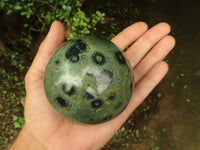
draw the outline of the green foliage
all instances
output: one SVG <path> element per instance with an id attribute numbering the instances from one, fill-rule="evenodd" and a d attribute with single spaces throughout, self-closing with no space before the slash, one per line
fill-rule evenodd
<path id="1" fill-rule="evenodd" d="M 184 85 L 183 89 L 184 87 L 184 89 L 188 88 L 188 85 Z"/>
<path id="2" fill-rule="evenodd" d="M 145 127 L 144 125 L 143 130 L 146 131 L 147 129 L 146 125 Z"/>
<path id="3" fill-rule="evenodd" d="M 55 20 L 59 20 L 64 23 L 65 28 L 69 27 L 71 29 L 71 33 L 69 34 L 69 38 L 74 38 L 83 35 L 90 34 L 91 30 L 96 30 L 96 24 L 104 20 L 105 13 L 101 13 L 100 11 L 97 11 L 91 14 L 90 18 L 80 9 L 82 5 L 78 0 L 63 0 L 57 1 L 49 0 L 43 1 L 45 0 L 23 0 L 15 1 L 5 0 L 1 0 L 0 3 L 0 7 L 5 9 L 7 14 L 15 13 L 19 14 L 24 17 L 27 21 L 31 21 L 29 23 L 25 23 L 23 27 L 27 28 L 28 34 L 24 32 L 21 34 L 25 34 L 25 38 L 21 39 L 28 44 L 26 45 L 30 45 L 32 38 L 32 36 L 30 36 L 30 32 L 34 31 L 35 32 L 44 32 L 49 24 L 50 24 Z"/>
<path id="4" fill-rule="evenodd" d="M 173 82 L 171 82 L 171 87 L 175 87 L 175 83 Z"/>
<path id="5" fill-rule="evenodd" d="M 22 128 L 25 122 L 24 117 L 20 117 L 15 115 L 13 115 L 12 118 L 14 122 L 14 128 Z"/>
<path id="6" fill-rule="evenodd" d="M 163 96 L 161 95 L 163 94 L 159 93 L 156 95 L 160 98 Z"/>
<path id="7" fill-rule="evenodd" d="M 186 102 L 190 103 L 191 101 L 191 100 L 187 98 L 186 101 Z"/>
<path id="8" fill-rule="evenodd" d="M 90 30 L 96 30 L 96 27 L 97 23 L 103 21 L 104 19 L 105 14 L 100 12 L 101 11 L 95 11 L 97 12 L 91 15 L 91 19 L 87 17 L 85 13 L 78 8 L 77 12 L 74 15 L 71 19 L 70 21 L 71 23 L 71 27 L 72 33 L 69 34 L 70 37 L 73 38 L 77 37 L 81 35 L 85 35 L 90 34 Z"/>
<path id="9" fill-rule="evenodd" d="M 3 52 L 0 56 L 0 110 L 0 120 L 1 118 L 0 125 L 0 149 L 2 150 L 6 148 L 9 144 L 11 140 L 17 136 L 20 127 L 21 129 L 24 123 L 23 110 L 22 104 L 21 106 L 20 104 L 20 99 L 25 96 L 24 82 L 24 78 L 25 74 L 26 73 L 31 62 L 32 57 L 30 52 L 26 51 L 23 49 L 15 47 L 13 47 L 13 51 L 9 51 Z M 18 50 L 18 52 L 15 51 Z"/>
<path id="10" fill-rule="evenodd" d="M 160 150 L 160 147 L 158 146 L 156 146 L 156 150 Z"/>
<path id="11" fill-rule="evenodd" d="M 139 130 L 135 130 L 135 133 L 136 137 L 140 137 L 140 135 Z"/>

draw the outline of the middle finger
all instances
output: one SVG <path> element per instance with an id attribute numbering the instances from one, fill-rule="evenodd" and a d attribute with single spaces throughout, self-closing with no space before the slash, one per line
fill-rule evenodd
<path id="1" fill-rule="evenodd" d="M 155 44 L 170 32 L 170 26 L 166 23 L 159 23 L 150 29 L 135 42 L 125 53 L 125 55 L 128 59 L 131 64 L 132 67 L 134 68 L 142 59 Z"/>

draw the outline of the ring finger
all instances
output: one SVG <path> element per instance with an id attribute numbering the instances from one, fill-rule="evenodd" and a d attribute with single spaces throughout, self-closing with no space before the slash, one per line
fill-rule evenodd
<path id="1" fill-rule="evenodd" d="M 165 58 L 167 54 L 171 51 L 175 44 L 175 39 L 171 36 L 169 35 L 165 37 L 158 42 L 155 47 L 152 48 L 152 49 L 137 66 L 133 69 L 134 79 L 136 83 L 142 79 L 149 71 L 154 65 Z"/>
<path id="2" fill-rule="evenodd" d="M 170 31 L 170 26 L 166 23 L 160 23 L 150 29 L 141 36 L 135 43 L 131 45 L 129 49 L 125 52 L 125 56 L 127 57 L 130 62 L 131 66 L 134 68 L 143 58 L 155 44 L 168 34 Z"/>

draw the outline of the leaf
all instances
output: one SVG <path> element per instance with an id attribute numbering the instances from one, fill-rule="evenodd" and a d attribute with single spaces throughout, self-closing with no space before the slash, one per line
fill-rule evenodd
<path id="1" fill-rule="evenodd" d="M 13 121 L 17 121 L 18 120 L 18 116 L 14 115 L 13 116 L 12 115 Z"/>
<path id="2" fill-rule="evenodd" d="M 140 137 L 139 130 L 134 131 L 136 132 L 136 137 Z"/>
<path id="3" fill-rule="evenodd" d="M 3 92 L 2 90 L 2 94 L 7 94 L 7 91 L 5 89 Z"/>
<path id="4" fill-rule="evenodd" d="M 13 9 L 17 10 L 21 10 L 22 8 L 22 7 L 18 5 L 13 7 L 15 8 Z"/>
<path id="5" fill-rule="evenodd" d="M 190 103 L 192 101 L 190 99 L 186 99 L 186 102 Z"/>
<path id="6" fill-rule="evenodd" d="M 158 97 L 161 98 L 162 96 L 162 94 L 160 93 L 158 93 Z"/>
<path id="7" fill-rule="evenodd" d="M 71 6 L 67 6 L 66 9 L 66 11 L 70 12 L 72 10 Z"/>
<path id="8" fill-rule="evenodd" d="M 22 117 L 19 117 L 19 123 L 22 125 L 20 126 L 24 125 L 25 121 L 26 120 Z"/>
<path id="9" fill-rule="evenodd" d="M 171 82 L 171 87 L 175 87 L 175 86 L 174 82 Z"/>
<path id="10" fill-rule="evenodd" d="M 8 10 L 6 14 L 9 15 L 13 12 L 12 10 Z"/>
<path id="11" fill-rule="evenodd" d="M 14 128 L 21 128 L 21 126 L 19 122 L 14 122 Z"/>
<path id="12" fill-rule="evenodd" d="M 188 86 L 189 85 L 184 85 L 184 89 L 186 89 Z"/>

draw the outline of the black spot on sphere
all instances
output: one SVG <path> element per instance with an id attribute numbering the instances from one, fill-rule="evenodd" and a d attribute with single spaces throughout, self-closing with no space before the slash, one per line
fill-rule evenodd
<path id="1" fill-rule="evenodd" d="M 55 61 L 56 65 L 57 65 L 61 62 L 58 60 Z"/>
<path id="2" fill-rule="evenodd" d="M 115 94 L 111 94 L 108 98 L 109 100 L 113 100 L 117 97 L 116 96 Z"/>
<path id="3" fill-rule="evenodd" d="M 114 98 L 114 96 L 109 96 L 109 98 L 108 96 L 109 100 L 113 100 Z"/>
<path id="4" fill-rule="evenodd" d="M 95 100 L 91 102 L 91 106 L 94 108 L 100 108 L 103 104 L 104 103 L 100 100 Z"/>
<path id="5" fill-rule="evenodd" d="M 79 61 L 79 59 L 80 59 L 78 55 L 71 57 L 70 60 L 72 63 L 75 63 Z"/>
<path id="6" fill-rule="evenodd" d="M 75 43 L 72 47 L 76 47 L 81 51 L 86 51 L 87 46 L 86 45 L 81 39 L 77 39 Z"/>
<path id="7" fill-rule="evenodd" d="M 75 92 L 75 87 L 67 84 L 68 83 L 63 83 L 62 88 L 63 92 L 69 96 L 73 95 Z"/>
<path id="8" fill-rule="evenodd" d="M 86 44 L 84 43 L 79 43 L 78 45 L 80 49 L 81 50 L 85 51 L 86 49 Z"/>
<path id="9" fill-rule="evenodd" d="M 90 118 L 89 121 L 92 122 L 95 120 L 92 118 Z"/>
<path id="10" fill-rule="evenodd" d="M 115 55 L 117 59 L 120 64 L 126 64 L 126 61 L 122 53 L 120 52 L 115 52 Z"/>
<path id="11" fill-rule="evenodd" d="M 95 70 L 94 68 L 89 68 L 88 70 L 87 68 L 86 75 L 89 76 L 94 76 Z"/>
<path id="12" fill-rule="evenodd" d="M 91 73 L 87 72 L 86 75 L 89 76 L 93 76 L 93 73 Z"/>
<path id="13" fill-rule="evenodd" d="M 65 55 L 67 59 L 68 59 L 73 63 L 80 61 L 79 60 L 79 55 L 80 51 L 75 47 L 70 47 L 72 48 L 69 48 Z"/>
<path id="14" fill-rule="evenodd" d="M 103 121 L 110 120 L 112 117 L 112 115 L 108 115 L 102 119 L 105 120 Z"/>
<path id="15" fill-rule="evenodd" d="M 66 54 L 66 58 L 70 58 L 72 56 L 77 55 L 81 52 L 77 49 L 79 48 L 74 47 L 70 47 L 72 48 L 69 48 Z"/>
<path id="16" fill-rule="evenodd" d="M 85 96 L 87 99 L 94 99 L 95 98 L 93 94 L 89 92 L 86 91 Z"/>
<path id="17" fill-rule="evenodd" d="M 107 116 L 103 118 L 104 121 L 108 120 Z"/>
<path id="18" fill-rule="evenodd" d="M 60 96 L 59 96 L 57 97 L 56 98 L 57 102 L 59 103 L 61 107 L 66 107 L 67 105 L 66 101 Z"/>
<path id="19" fill-rule="evenodd" d="M 77 39 L 75 42 L 75 43 L 79 43 L 83 41 L 81 39 Z"/>
<path id="20" fill-rule="evenodd" d="M 92 57 L 93 61 L 97 64 L 102 65 L 104 64 L 106 60 L 105 61 L 105 56 L 103 54 L 96 52 L 92 55 Z"/>
<path id="21" fill-rule="evenodd" d="M 86 51 L 87 46 L 86 45 L 86 44 L 81 41 L 83 40 L 78 40 L 80 39 L 76 40 L 75 44 L 70 47 L 67 51 L 65 55 L 67 59 L 68 59 L 73 63 L 75 63 L 79 61 L 80 59 L 81 54 L 85 51 Z"/>

